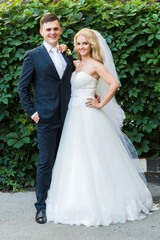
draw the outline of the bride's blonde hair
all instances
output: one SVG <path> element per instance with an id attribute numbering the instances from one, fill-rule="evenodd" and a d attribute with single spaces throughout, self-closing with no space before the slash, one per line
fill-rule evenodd
<path id="1" fill-rule="evenodd" d="M 92 30 L 87 28 L 84 28 L 82 29 L 78 32 L 77 33 L 74 38 L 74 50 L 78 58 L 78 60 L 81 60 L 81 56 L 78 51 L 77 48 L 77 39 L 79 35 L 80 37 L 80 35 L 85 37 L 86 38 L 88 43 L 90 44 L 91 48 L 91 57 L 96 60 L 102 63 L 103 63 L 103 62 L 100 50 L 99 41 L 96 35 Z"/>

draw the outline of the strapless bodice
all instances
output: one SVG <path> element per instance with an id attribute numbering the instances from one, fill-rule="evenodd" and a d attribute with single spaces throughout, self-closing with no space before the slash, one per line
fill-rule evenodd
<path id="1" fill-rule="evenodd" d="M 86 99 L 91 97 L 94 98 L 95 96 L 96 89 L 97 83 L 98 81 L 86 72 L 81 71 L 76 74 L 76 72 L 73 72 L 71 79 L 71 98 L 70 102 L 69 107 L 72 106 L 76 106 L 78 105 L 85 106 Z"/>
<path id="2" fill-rule="evenodd" d="M 94 97 L 96 89 L 97 84 L 97 80 L 88 74 L 89 73 L 83 72 L 82 71 L 77 73 L 73 72 L 71 79 L 71 97 L 84 97 L 89 95 Z"/>

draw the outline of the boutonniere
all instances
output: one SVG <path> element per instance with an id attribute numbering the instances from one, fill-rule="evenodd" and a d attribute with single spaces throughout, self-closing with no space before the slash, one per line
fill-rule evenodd
<path id="1" fill-rule="evenodd" d="M 70 56 L 72 55 L 72 53 L 70 49 L 67 49 L 66 52 L 67 55 Z"/>

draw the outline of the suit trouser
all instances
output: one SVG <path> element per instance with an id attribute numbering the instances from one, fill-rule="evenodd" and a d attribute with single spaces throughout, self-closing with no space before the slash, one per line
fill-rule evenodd
<path id="1" fill-rule="evenodd" d="M 45 201 L 47 197 L 47 193 L 50 187 L 53 166 L 55 161 L 56 155 L 58 148 L 59 143 L 62 130 L 62 126 L 59 127 L 55 127 L 55 125 L 48 123 L 38 123 L 37 128 L 38 145 L 39 149 L 39 160 L 37 170 L 37 176 L 36 193 L 37 201 L 35 204 L 36 209 L 46 208 L 46 204 Z"/>

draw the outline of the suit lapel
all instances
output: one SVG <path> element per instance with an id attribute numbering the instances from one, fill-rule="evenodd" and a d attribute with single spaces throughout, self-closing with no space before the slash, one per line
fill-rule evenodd
<path id="1" fill-rule="evenodd" d="M 62 79 L 64 77 L 69 65 L 69 60 L 67 56 L 66 57 L 66 52 L 63 52 L 62 55 L 65 60 L 67 64 L 63 74 Z"/>
<path id="2" fill-rule="evenodd" d="M 43 44 L 40 46 L 40 53 L 43 58 L 48 65 L 51 65 L 52 69 L 54 72 L 59 78 L 60 79 L 59 75 L 54 64 L 47 51 Z M 66 55 L 66 52 L 65 52 L 63 53 L 62 54 L 62 55 L 65 60 L 67 64 L 63 74 L 62 78 L 62 80 L 65 75 L 68 69 L 69 63 L 69 59 Z"/>
<path id="3" fill-rule="evenodd" d="M 43 46 L 45 45 L 41 45 L 40 48 L 40 53 L 43 58 L 45 61 L 45 63 L 46 61 L 48 65 L 51 65 L 52 69 L 58 76 L 59 77 L 58 73 L 53 62 L 48 53 L 45 47 Z"/>

